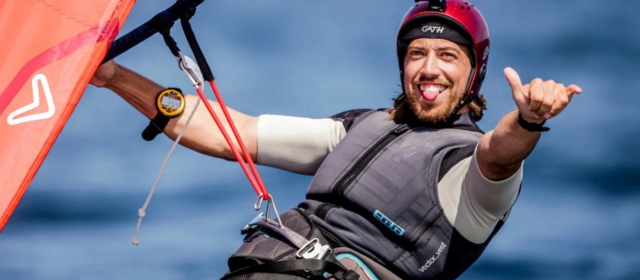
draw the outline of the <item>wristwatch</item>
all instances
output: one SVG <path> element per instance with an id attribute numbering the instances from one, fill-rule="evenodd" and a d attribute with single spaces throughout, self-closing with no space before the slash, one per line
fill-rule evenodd
<path id="1" fill-rule="evenodd" d="M 551 130 L 547 127 L 543 126 L 546 121 L 545 119 L 541 124 L 527 122 L 527 121 L 523 119 L 522 115 L 519 111 L 518 115 L 518 119 L 517 121 L 519 125 L 523 128 L 528 131 L 534 132 L 541 131 L 547 131 Z"/>
<path id="2" fill-rule="evenodd" d="M 155 104 L 158 112 L 155 117 L 151 120 L 149 124 L 142 133 L 142 138 L 147 141 L 151 141 L 159 134 L 163 132 L 170 119 L 180 116 L 183 112 L 185 107 L 185 100 L 184 96 L 179 88 L 168 88 L 161 91 L 157 96 Z"/>

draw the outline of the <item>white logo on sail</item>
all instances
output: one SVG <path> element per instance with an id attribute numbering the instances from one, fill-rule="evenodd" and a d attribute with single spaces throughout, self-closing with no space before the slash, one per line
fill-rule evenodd
<path id="1" fill-rule="evenodd" d="M 36 74 L 32 80 L 32 84 L 33 102 L 30 104 L 18 109 L 10 114 L 7 119 L 8 125 L 16 125 L 21 123 L 45 119 L 49 118 L 53 116 L 55 112 L 55 108 L 51 92 L 46 76 L 43 74 Z M 40 88 L 38 82 L 41 84 L 43 89 L 48 108 L 48 112 L 34 114 L 15 118 L 19 115 L 34 109 L 40 105 Z"/>

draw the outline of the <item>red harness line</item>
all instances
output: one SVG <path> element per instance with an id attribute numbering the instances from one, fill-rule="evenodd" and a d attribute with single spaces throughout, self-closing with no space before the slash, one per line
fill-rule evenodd
<path id="1" fill-rule="evenodd" d="M 244 144 L 234 122 L 231 117 L 225 104 L 214 81 L 209 81 L 217 100 L 232 131 L 244 156 L 244 160 L 240 154 L 216 113 L 214 112 L 201 87 L 196 87 L 197 92 L 219 129 L 233 153 L 257 194 L 260 197 L 264 200 L 268 200 L 270 197 L 258 172 L 253 161 Z M 248 162 L 249 168 L 246 167 Z"/>

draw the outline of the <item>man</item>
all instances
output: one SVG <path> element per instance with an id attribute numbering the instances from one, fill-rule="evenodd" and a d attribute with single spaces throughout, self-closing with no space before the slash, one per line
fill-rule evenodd
<path id="1" fill-rule="evenodd" d="M 476 261 L 505 220 L 518 195 L 523 174 L 523 161 L 533 149 L 545 128 L 545 121 L 560 114 L 580 88 L 537 79 L 523 86 L 517 72 L 510 68 L 504 70 L 518 109 L 504 116 L 494 130 L 484 134 L 474 123 L 481 119 L 486 102 L 479 92 L 486 70 L 489 52 L 489 32 L 483 17 L 475 7 L 462 0 L 418 2 L 406 13 L 397 36 L 397 51 L 403 92 L 396 98 L 392 108 L 381 110 L 352 110 L 323 120 L 269 115 L 254 117 L 230 110 L 252 158 L 259 163 L 299 173 L 314 175 L 305 200 L 298 207 L 283 214 L 284 225 L 307 239 L 332 248 L 330 255 L 310 260 L 282 236 L 265 228 L 248 232 L 243 245 L 229 260 L 230 273 L 223 279 L 358 279 L 455 279 Z M 156 115 L 155 98 L 163 87 L 110 61 L 97 71 L 91 84 L 111 89 L 151 119 Z M 198 109 L 181 142 L 184 146 L 212 156 L 233 160 L 231 151 L 204 109 Z M 171 120 L 164 130 L 165 135 L 175 139 L 193 108 L 197 96 L 186 96 L 188 108 L 182 116 Z"/>

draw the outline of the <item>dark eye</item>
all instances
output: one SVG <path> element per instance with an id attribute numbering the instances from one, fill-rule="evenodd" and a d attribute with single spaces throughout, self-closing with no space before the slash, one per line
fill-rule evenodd
<path id="1" fill-rule="evenodd" d="M 454 53 L 450 52 L 443 52 L 442 55 L 444 57 L 447 59 L 451 59 L 452 60 L 457 58 L 457 57 Z"/>
<path id="2" fill-rule="evenodd" d="M 420 56 L 424 55 L 424 52 L 417 50 L 413 50 L 409 52 L 409 55 L 412 56 Z"/>

